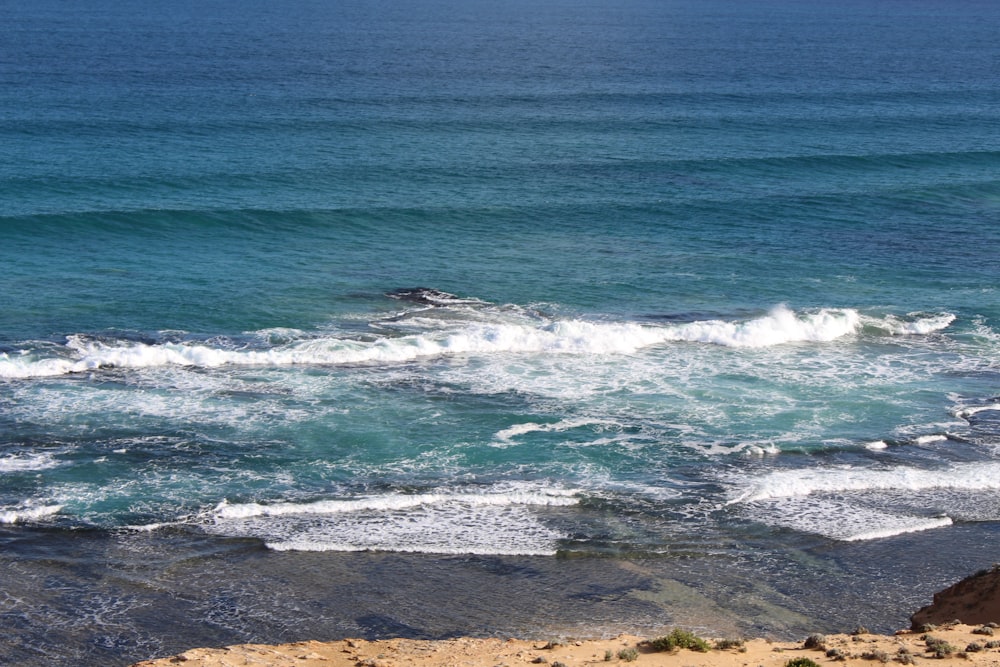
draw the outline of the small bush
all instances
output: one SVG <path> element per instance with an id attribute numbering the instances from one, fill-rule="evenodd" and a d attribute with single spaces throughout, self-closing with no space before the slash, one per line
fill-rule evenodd
<path id="1" fill-rule="evenodd" d="M 986 625 L 984 625 L 979 627 L 972 630 L 972 634 L 982 635 L 987 636 L 994 636 L 994 629 Z"/>
<path id="2" fill-rule="evenodd" d="M 826 639 L 824 635 L 818 634 L 813 634 L 806 638 L 803 648 L 808 649 L 821 650 L 825 650 L 825 643 Z"/>
<path id="3" fill-rule="evenodd" d="M 983 650 L 983 646 L 976 642 L 974 642 L 967 645 L 965 651 L 969 653 L 975 652 L 979 652 Z"/>
<path id="4" fill-rule="evenodd" d="M 938 658 L 944 658 L 956 652 L 956 649 L 946 641 L 942 639 L 935 638 L 929 635 L 925 635 L 924 640 L 928 650 L 933 653 Z"/>
<path id="5" fill-rule="evenodd" d="M 745 648 L 745 642 L 741 639 L 725 639 L 716 641 L 715 648 L 719 650 L 736 649 L 741 649 Z"/>
<path id="6" fill-rule="evenodd" d="M 784 667 L 819 667 L 819 665 L 815 662 L 809 658 L 799 657 L 787 661 Z"/>
<path id="7" fill-rule="evenodd" d="M 837 648 L 831 648 L 826 651 L 825 655 L 829 658 L 836 661 L 846 661 L 848 657 L 843 651 Z"/>
<path id="8" fill-rule="evenodd" d="M 988 649 L 996 649 L 1000 648 L 1000 641 L 997 641 L 993 640 L 995 641 L 990 641 L 985 644 L 985 648 Z"/>
<path id="9" fill-rule="evenodd" d="M 678 629 L 674 629 L 670 634 L 665 636 L 654 639 L 647 643 L 653 651 L 667 652 L 682 648 L 700 652 L 707 652 L 711 650 L 710 644 L 705 640 L 688 631 Z"/>
<path id="10" fill-rule="evenodd" d="M 627 648 L 619 651 L 617 655 L 620 660 L 627 662 L 631 662 L 637 660 L 639 656 L 638 651 L 634 648 Z"/>
<path id="11" fill-rule="evenodd" d="M 876 651 L 869 651 L 862 654 L 862 659 L 867 660 L 878 661 L 884 663 L 889 663 L 889 656 L 886 652 L 882 651 L 874 650 Z"/>
<path id="12" fill-rule="evenodd" d="M 605 650 L 604 659 L 605 662 L 609 662 L 613 660 L 614 658 L 614 652 L 610 649 Z"/>
<path id="13" fill-rule="evenodd" d="M 955 653 L 956 651 L 955 647 L 946 642 L 942 642 L 934 646 L 932 650 L 936 658 L 945 658 Z"/>

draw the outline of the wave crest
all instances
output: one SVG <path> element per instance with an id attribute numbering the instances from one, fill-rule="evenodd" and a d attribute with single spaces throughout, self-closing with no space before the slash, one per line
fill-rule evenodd
<path id="1" fill-rule="evenodd" d="M 147 342 L 122 339 L 97 339 L 81 335 L 71 335 L 55 355 L 47 349 L 0 354 L 0 378 L 19 379 L 89 372 L 106 368 L 197 367 L 383 364 L 402 363 L 427 358 L 466 355 L 517 354 L 584 355 L 621 355 L 668 343 L 701 343 L 733 348 L 764 348 L 793 343 L 824 343 L 858 332 L 864 321 L 901 335 L 941 330 L 955 319 L 948 313 L 903 322 L 890 317 L 878 321 L 863 318 L 855 309 L 827 309 L 798 313 L 780 305 L 764 316 L 742 321 L 705 320 L 681 324 L 653 325 L 634 322 L 599 322 L 574 319 L 544 320 L 511 317 L 511 321 L 441 321 L 438 328 L 411 334 L 365 339 L 331 336 L 301 337 L 288 328 L 275 338 L 271 329 L 256 338 L 257 345 L 240 346 L 225 340 L 212 342 L 196 341 Z M 271 347 L 258 347 L 262 337 Z"/>
<path id="2" fill-rule="evenodd" d="M 395 494 L 340 500 L 319 501 L 310 503 L 238 504 L 221 503 L 211 514 L 206 530 L 223 535 L 256 537 L 273 550 L 323 551 L 361 551 L 365 550 L 451 554 L 470 553 L 485 555 L 554 555 L 557 551 L 557 542 L 567 536 L 543 522 L 538 514 L 543 508 L 573 506 L 580 502 L 573 491 L 546 488 L 513 489 L 478 492 L 450 490 L 423 494 Z"/>
<path id="3" fill-rule="evenodd" d="M 736 495 L 728 504 L 750 503 L 764 500 L 806 496 L 817 493 L 902 490 L 907 491 L 923 491 L 932 489 L 985 490 L 1000 490 L 1000 463 L 957 464 L 945 470 L 935 470 L 900 467 L 879 469 L 829 468 L 810 470 L 798 470 L 776 471 L 753 483 Z"/>

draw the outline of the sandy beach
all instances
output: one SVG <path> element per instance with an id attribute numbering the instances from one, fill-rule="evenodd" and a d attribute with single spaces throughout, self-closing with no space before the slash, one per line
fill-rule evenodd
<path id="1" fill-rule="evenodd" d="M 491 667 L 533 664 L 570 667 L 606 663 L 677 667 L 813 667 L 819 665 L 917 664 L 929 660 L 960 663 L 964 665 L 1000 666 L 1000 566 L 978 572 L 935 594 L 933 602 L 912 614 L 912 627 L 890 635 L 872 634 L 862 627 L 843 634 L 808 636 L 799 641 L 776 641 L 766 638 L 703 638 L 679 628 L 665 628 L 663 635 L 648 637 L 625 635 L 601 639 L 555 638 L 549 641 L 530 641 L 508 638 L 459 638 L 435 641 L 396 639 L 373 641 L 351 639 L 329 642 L 306 641 L 273 646 L 247 644 L 214 649 L 198 648 L 170 657 L 137 663 L 136 667 L 160 667 L 182 663 L 202 667 L 268 666 L 391 667 L 398 665 Z"/>

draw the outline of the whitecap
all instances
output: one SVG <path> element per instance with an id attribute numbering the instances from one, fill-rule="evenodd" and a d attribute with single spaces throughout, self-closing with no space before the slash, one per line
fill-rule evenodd
<path id="1" fill-rule="evenodd" d="M 982 412 L 995 411 L 1000 411 L 1000 403 L 993 403 L 985 405 L 961 408 L 954 411 L 953 414 L 957 417 L 966 419 Z"/>
<path id="2" fill-rule="evenodd" d="M 904 318 L 893 315 L 889 315 L 881 319 L 872 319 L 867 321 L 874 326 L 887 331 L 892 335 L 924 335 L 940 331 L 948 327 L 956 320 L 956 315 L 949 313 L 937 313 L 933 314 L 919 313 L 910 313 Z"/>
<path id="3" fill-rule="evenodd" d="M 673 327 L 672 339 L 693 342 L 711 343 L 728 347 L 749 348 L 769 347 L 795 342 L 828 342 L 856 332 L 859 328 L 861 320 L 859 313 L 852 309 L 823 309 L 813 313 L 797 314 L 784 306 L 777 306 L 766 316 L 742 322 L 706 321 L 689 323 Z"/>
<path id="4" fill-rule="evenodd" d="M 567 535 L 542 523 L 536 511 L 546 507 L 566 507 L 578 504 L 577 494 L 566 489 L 513 487 L 483 491 L 451 490 L 420 494 L 393 493 L 357 498 L 323 500 L 305 503 L 291 502 L 231 504 L 223 501 L 211 512 L 205 530 L 219 534 L 256 537 L 275 550 L 338 551 L 370 550 L 451 554 L 472 553 L 487 555 L 551 555 L 557 552 L 558 541 Z"/>
<path id="5" fill-rule="evenodd" d="M 225 340 L 212 342 L 172 341 L 152 343 L 131 340 L 107 341 L 74 334 L 68 337 L 63 351 L 73 357 L 38 357 L 38 353 L 0 354 L 0 378 L 26 378 L 88 372 L 106 368 L 135 369 L 172 366 L 185 367 L 335 365 L 403 363 L 426 358 L 469 355 L 528 354 L 559 355 L 630 355 L 649 347 L 678 342 L 701 343 L 733 348 L 762 348 L 800 342 L 827 343 L 858 332 L 862 318 L 855 309 L 826 309 L 797 313 L 784 306 L 777 306 L 764 316 L 740 321 L 710 320 L 668 325 L 539 318 L 511 321 L 435 321 L 428 330 L 410 334 L 361 339 L 327 334 L 301 338 L 295 329 L 265 330 L 273 346 L 264 349 L 237 347 Z M 942 326 L 947 317 L 939 316 L 897 327 L 900 333 L 916 333 L 930 327 Z"/>
<path id="6" fill-rule="evenodd" d="M 774 471 L 745 485 L 742 489 L 738 490 L 727 504 L 751 503 L 757 501 L 825 493 L 898 490 L 915 492 L 932 489 L 950 489 L 988 491 L 1000 491 L 1000 462 L 981 462 L 956 464 L 949 468 L 941 469 L 921 469 L 901 466 L 873 469 L 847 466 L 839 467 Z"/>
<path id="7" fill-rule="evenodd" d="M 44 470 L 56 467 L 60 463 L 49 453 L 45 452 L 43 453 L 25 453 L 0 456 L 0 474 L 7 473 Z"/>
<path id="8" fill-rule="evenodd" d="M 304 515 L 329 515 L 370 511 L 387 511 L 404 510 L 422 506 L 453 504 L 471 507 L 531 505 L 538 506 L 570 506 L 579 502 L 575 492 L 558 489 L 548 489 L 536 491 L 503 491 L 479 493 L 471 492 L 449 492 L 414 494 L 390 494 L 348 499 L 326 500 L 302 503 L 292 502 L 230 504 L 224 500 L 213 510 L 217 519 L 234 519 L 261 516 Z"/>
<path id="9" fill-rule="evenodd" d="M 19 507 L 0 508 L 0 524 L 15 524 L 36 522 L 59 513 L 62 509 L 63 505 L 35 505 L 32 503 L 27 503 Z"/>
<path id="10" fill-rule="evenodd" d="M 528 422 L 514 425 L 496 432 L 494 437 L 502 441 L 508 441 L 519 436 L 534 432 L 561 432 L 587 426 L 612 427 L 619 425 L 615 422 L 597 419 L 580 418 L 562 420 L 552 423 L 540 423 Z"/>
<path id="11" fill-rule="evenodd" d="M 840 541 L 861 541 L 877 539 L 953 525 L 952 518 L 945 516 L 924 516 L 885 511 L 840 499 L 811 497 L 807 498 L 782 498 L 756 504 L 746 509 L 747 517 L 769 525 L 817 535 Z"/>
<path id="12" fill-rule="evenodd" d="M 781 453 L 781 449 L 773 443 L 768 443 L 764 444 L 745 444 L 740 446 L 737 450 L 742 450 L 745 455 L 750 456 L 760 457 L 777 455 Z"/>

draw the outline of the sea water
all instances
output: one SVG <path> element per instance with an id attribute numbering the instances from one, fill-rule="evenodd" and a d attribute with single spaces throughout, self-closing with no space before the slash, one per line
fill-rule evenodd
<path id="1" fill-rule="evenodd" d="M 682 624 L 708 633 L 797 633 L 860 622 L 891 631 L 943 584 L 995 561 L 1000 517 L 1000 87 L 1000 9 L 991 2 L 520 2 L 89 2 L 43 2 L 2 4 L 0 76 L 0 557 L 3 561 L 1 662 L 16 664 L 120 664 L 196 644 L 391 635 L 598 633 Z"/>

